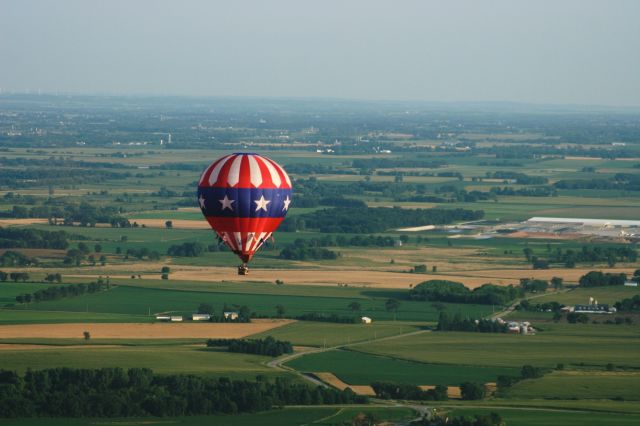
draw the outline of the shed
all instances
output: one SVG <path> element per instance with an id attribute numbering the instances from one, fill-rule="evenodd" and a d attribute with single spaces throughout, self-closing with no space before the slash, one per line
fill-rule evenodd
<path id="1" fill-rule="evenodd" d="M 210 314 L 205 314 L 196 313 L 192 314 L 192 320 L 195 321 L 209 321 L 210 319 Z"/>
<path id="2" fill-rule="evenodd" d="M 158 321 L 170 321 L 171 319 L 171 317 L 167 315 L 156 315 L 155 319 Z"/>
<path id="3" fill-rule="evenodd" d="M 632 281 L 626 281 L 624 284 L 624 286 L 633 287 L 638 287 L 638 282 Z"/>
<path id="4" fill-rule="evenodd" d="M 170 319 L 171 322 L 181 322 L 183 321 L 183 317 L 181 316 L 171 316 Z"/>
<path id="5" fill-rule="evenodd" d="M 362 317 L 361 318 L 361 322 L 365 324 L 368 324 L 372 323 L 372 319 L 369 317 L 364 316 Z"/>

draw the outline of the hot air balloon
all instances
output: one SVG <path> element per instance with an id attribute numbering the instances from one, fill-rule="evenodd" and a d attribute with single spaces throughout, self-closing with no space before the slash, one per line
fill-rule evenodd
<path id="1" fill-rule="evenodd" d="M 235 153 L 223 157 L 213 162 L 203 173 L 198 184 L 198 202 L 204 216 L 218 236 L 243 262 L 238 268 L 238 273 L 243 276 L 248 273 L 247 264 L 256 252 L 270 237 L 284 219 L 292 200 L 292 185 L 289 177 L 283 168 L 274 161 L 260 155 L 251 153 Z"/>

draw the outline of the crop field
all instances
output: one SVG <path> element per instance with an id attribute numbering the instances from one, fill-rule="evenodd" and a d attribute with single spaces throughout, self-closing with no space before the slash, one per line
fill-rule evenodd
<path id="1" fill-rule="evenodd" d="M 123 419 L 111 418 L 107 420 L 63 418 L 58 419 L 54 418 L 20 419 L 16 420 L 6 419 L 0 420 L 0 424 L 11 426 L 93 426 L 97 424 L 115 426 L 128 426 L 141 424 L 154 426 L 158 425 L 199 426 L 205 424 L 215 425 L 222 424 L 226 426 L 299 426 L 303 424 L 312 424 L 320 426 L 329 426 L 348 422 L 359 413 L 371 413 L 377 417 L 392 420 L 403 420 L 415 417 L 413 410 L 401 407 L 379 407 L 363 406 L 359 407 L 341 406 L 325 406 L 323 407 L 290 407 L 266 412 L 235 415 L 176 417 Z"/>
<path id="2" fill-rule="evenodd" d="M 163 312 L 168 312 L 180 315 L 191 315 L 201 303 L 210 303 L 219 314 L 225 305 L 230 309 L 245 305 L 259 315 L 276 316 L 276 305 L 282 305 L 288 315 L 296 316 L 308 313 L 334 314 L 354 317 L 355 313 L 348 308 L 349 301 L 344 298 L 304 296 L 264 295 L 168 290 L 153 288 L 118 286 L 106 291 L 70 298 L 33 303 L 23 307 L 27 310 L 108 313 L 136 315 L 144 315 Z M 428 302 L 402 301 L 396 314 L 385 309 L 385 298 L 372 298 L 359 301 L 362 307 L 358 315 L 366 315 L 378 320 L 400 319 L 410 321 L 436 321 L 439 311 Z M 473 305 L 445 304 L 445 309 L 450 313 L 463 312 L 476 316 L 482 316 L 491 312 L 491 307 L 487 305 Z M 17 308 L 15 312 L 25 312 Z M 12 311 L 4 310 L 5 314 Z"/>
<path id="3" fill-rule="evenodd" d="M 541 303 L 553 301 L 568 305 L 579 304 L 587 304 L 591 296 L 600 303 L 612 304 L 626 298 L 631 298 L 635 295 L 640 294 L 640 288 L 636 287 L 614 286 L 609 287 L 589 288 L 577 288 L 567 292 L 546 295 L 535 299 L 535 303 Z"/>
<path id="4" fill-rule="evenodd" d="M 238 354 L 218 351 L 206 348 L 203 343 L 198 345 L 159 345 L 125 346 L 110 345 L 81 347 L 21 347 L 19 344 L 15 350 L 4 348 L 0 353 L 0 364 L 6 369 L 24 372 L 27 368 L 40 369 L 59 367 L 84 368 L 118 367 L 125 368 L 151 368 L 155 372 L 163 374 L 194 374 L 221 377 L 228 377 L 251 380 L 261 374 L 269 376 L 280 375 L 287 376 L 291 373 L 277 371 L 263 364 L 271 358 L 256 355 Z"/>
<path id="5" fill-rule="evenodd" d="M 436 332 L 428 333 L 386 341 L 360 344 L 351 348 L 360 352 L 428 363 L 445 363 L 467 365 L 481 365 L 501 367 L 520 367 L 526 363 L 541 367 L 555 367 L 558 362 L 567 365 L 578 365 L 582 363 L 602 368 L 608 363 L 636 368 L 640 367 L 637 354 L 640 349 L 640 330 L 637 326 L 576 324 L 546 325 L 545 330 L 534 335 L 520 335 L 450 332 L 446 333 Z"/>
<path id="6" fill-rule="evenodd" d="M 66 108 L 66 102 L 84 103 L 81 99 L 19 101 L 0 97 L 0 229 L 0 268 L 4 281 L 0 282 L 0 368 L 22 372 L 46 368 L 148 367 L 161 374 L 190 374 L 252 380 L 258 375 L 310 383 L 301 373 L 317 373 L 326 382 L 370 393 L 373 381 L 457 387 L 463 382 L 494 383 L 499 375 L 519 376 L 523 364 L 544 368 L 544 377 L 519 381 L 503 394 L 476 401 L 457 400 L 427 403 L 455 415 L 498 411 L 509 425 L 623 425 L 640 423 L 640 318 L 632 312 L 591 318 L 587 325 L 552 320 L 553 313 L 513 311 L 508 318 L 532 322 L 536 335 L 432 331 L 441 312 L 476 319 L 503 312 L 508 306 L 410 300 L 410 289 L 427 280 L 452 280 L 474 289 L 486 283 L 520 286 L 520 279 L 561 277 L 567 286 L 560 291 L 523 294 L 533 302 L 586 303 L 590 296 L 608 305 L 640 293 L 636 287 L 572 288 L 591 270 L 630 274 L 640 267 L 631 257 L 581 259 L 570 269 L 559 257 L 568 250 L 638 249 L 637 229 L 604 229 L 600 236 L 533 228 L 517 223 L 536 216 L 608 219 L 640 219 L 638 121 L 632 113 L 562 113 L 464 112 L 377 105 L 373 108 L 327 103 L 234 102 L 172 109 L 129 100 L 105 99 L 106 107 Z M 249 276 L 237 275 L 238 257 L 220 245 L 198 207 L 194 186 L 207 164 L 224 154 L 248 150 L 266 155 L 290 170 L 294 191 L 290 212 L 275 236 L 251 261 Z M 410 407 L 377 404 L 352 407 L 294 407 L 237 416 L 119 419 L 2 419 L 0 425 L 195 424 L 255 425 L 350 424 L 356 413 L 371 412 L 381 419 L 405 421 L 418 416 Z M 206 338 L 268 338 L 290 342 L 295 352 L 280 359 L 207 348 Z M 203 304 L 211 305 L 215 314 L 247 306 L 256 319 L 248 324 L 196 323 L 158 323 L 154 314 L 165 313 L 189 317 Z M 53 286 L 87 283 L 108 276 L 110 289 L 78 296 L 59 294 L 52 300 L 18 304 L 15 297 Z M 373 324 L 299 321 L 294 318 L 311 313 L 338 317 L 342 321 L 370 316 Z M 550 269 L 534 269 L 524 252 L 551 262 Z M 603 320 L 623 316 L 633 318 L 633 324 L 607 325 Z M 54 245 L 44 232 L 64 231 L 67 235 Z M 40 179 L 43 163 L 56 163 L 50 177 Z M 61 273 L 61 284 L 45 284 L 47 274 Z M 157 144 L 171 130 L 175 145 Z M 29 273 L 24 283 L 7 275 L 14 272 Z"/>
<path id="7" fill-rule="evenodd" d="M 242 338 L 253 334 L 260 333 L 288 324 L 291 320 L 256 320 L 250 323 L 148 323 L 144 324 L 128 323 L 93 323 L 71 324 L 38 324 L 6 325 L 0 326 L 0 339 L 25 338 L 54 338 L 65 339 L 81 337 L 85 331 L 90 332 L 92 337 L 100 339 L 146 339 L 225 338 Z"/>
<path id="8" fill-rule="evenodd" d="M 505 421 L 507 425 L 556 426 L 591 426 L 610 425 L 614 426 L 631 425 L 636 425 L 640 420 L 640 414 L 635 414 L 613 413 L 607 412 L 603 413 L 589 411 L 591 410 L 580 411 L 545 409 L 531 408 L 533 409 L 519 408 L 500 408 L 459 408 L 448 410 L 449 415 L 460 416 L 486 415 L 492 412 L 497 412 Z"/>
<path id="9" fill-rule="evenodd" d="M 277 339 L 289 341 L 295 345 L 304 346 L 329 347 L 363 341 L 378 339 L 412 332 L 420 330 L 422 325 L 408 322 L 392 321 L 376 321 L 371 324 L 343 324 L 301 321 L 297 321 L 253 336 L 253 338 L 261 338 L 272 336 Z"/>
<path id="10" fill-rule="evenodd" d="M 331 372 L 343 381 L 351 385 L 366 385 L 376 381 L 383 381 L 421 385 L 444 385 L 459 386 L 463 381 L 494 382 L 498 375 L 517 375 L 519 370 L 515 368 L 491 366 L 491 367 L 449 364 L 430 364 L 389 357 L 372 355 L 354 351 L 337 350 L 308 355 L 288 362 L 288 366 L 304 372 Z M 390 344 L 400 339 L 389 340 Z"/>
<path id="11" fill-rule="evenodd" d="M 586 400 L 591 399 L 607 399 L 611 398 L 628 401 L 640 401 L 640 372 L 636 371 L 555 371 L 539 379 L 526 380 L 515 384 L 508 392 L 508 397 L 518 399 L 539 398 L 558 399 L 562 398 Z"/>

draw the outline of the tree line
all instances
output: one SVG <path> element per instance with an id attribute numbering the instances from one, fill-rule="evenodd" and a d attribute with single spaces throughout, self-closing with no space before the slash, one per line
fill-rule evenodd
<path id="1" fill-rule="evenodd" d="M 388 382 L 374 382 L 370 384 L 376 395 L 376 397 L 384 399 L 398 399 L 420 401 L 444 401 L 448 400 L 448 387 L 444 385 L 436 385 L 434 389 L 423 390 L 418 386 L 407 384 Z"/>
<path id="2" fill-rule="evenodd" d="M 469 221 L 481 219 L 484 215 L 483 210 L 447 209 L 434 208 L 430 209 L 403 209 L 398 207 L 390 208 L 339 208 L 324 209 L 309 213 L 288 218 L 289 226 L 296 230 L 314 229 L 327 233 L 376 233 L 395 228 L 413 226 L 449 224 L 458 221 Z"/>
<path id="3" fill-rule="evenodd" d="M 488 319 L 480 319 L 462 318 L 461 314 L 457 313 L 451 318 L 447 312 L 440 312 L 437 327 L 437 331 L 457 331 L 470 332 L 493 333 L 505 333 L 508 331 L 508 327 L 506 323 L 501 323 L 497 321 Z"/>
<path id="4" fill-rule="evenodd" d="M 55 300 L 62 298 L 74 297 L 98 292 L 103 290 L 107 290 L 111 287 L 108 281 L 99 280 L 88 284 L 81 283 L 79 284 L 72 284 L 65 286 L 53 286 L 38 290 L 32 293 L 19 294 L 15 299 L 17 303 L 28 303 Z"/>
<path id="5" fill-rule="evenodd" d="M 582 287 L 592 287 L 607 286 L 622 285 L 626 282 L 627 278 L 626 274 L 622 273 L 617 274 L 615 273 L 604 273 L 600 271 L 591 271 L 579 278 L 579 285 Z"/>
<path id="6" fill-rule="evenodd" d="M 310 387 L 305 384 L 293 383 L 285 378 L 276 378 L 273 383 L 260 375 L 255 381 L 203 377 L 191 375 L 155 375 L 152 370 L 144 368 L 133 368 L 126 370 L 119 368 L 85 369 L 55 368 L 42 370 L 27 370 L 22 376 L 13 371 L 0 370 L 0 415 L 5 418 L 36 417 L 112 417 L 181 416 L 223 414 L 234 414 L 269 410 L 276 406 L 367 403 L 369 398 L 355 395 L 351 390 L 339 391 L 332 388 Z"/>
<path id="7" fill-rule="evenodd" d="M 276 357 L 286 353 L 289 354 L 293 352 L 293 347 L 290 341 L 282 341 L 274 339 L 271 335 L 263 339 L 210 339 L 206 341 L 207 347 L 227 347 L 229 352 L 244 353 Z"/>
<path id="8" fill-rule="evenodd" d="M 507 286 L 499 286 L 491 284 L 486 284 L 472 290 L 468 288 L 459 282 L 444 280 L 430 280 L 418 284 L 409 291 L 409 298 L 413 300 L 432 301 L 455 303 L 465 303 L 505 305 L 522 294 L 521 290 L 511 285 Z"/>
<path id="9" fill-rule="evenodd" d="M 548 246 L 545 262 L 550 263 L 563 263 L 565 267 L 572 268 L 578 263 L 584 263 L 607 262 L 609 267 L 613 267 L 618 262 L 636 262 L 638 258 L 638 252 L 634 247 L 628 246 L 607 247 L 583 245 L 580 250 L 566 249 L 564 251 L 559 247 L 552 251 Z M 541 260 L 539 257 L 535 256 L 533 250 L 526 246 L 523 250 L 525 258 L 532 263 Z"/>
<path id="10" fill-rule="evenodd" d="M 63 231 L 54 231 L 54 232 L 36 229 L 18 228 L 0 228 L 0 248 L 31 248 L 54 249 L 64 249 L 68 248 L 70 235 Z"/>

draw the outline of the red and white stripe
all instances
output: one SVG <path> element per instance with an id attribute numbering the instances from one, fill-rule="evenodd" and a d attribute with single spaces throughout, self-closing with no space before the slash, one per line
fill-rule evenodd
<path id="1" fill-rule="evenodd" d="M 288 175 L 281 166 L 272 160 L 256 154 L 232 154 L 221 158 L 210 165 L 201 176 L 199 182 L 199 186 L 209 187 L 270 188 L 291 188 L 291 181 Z"/>

